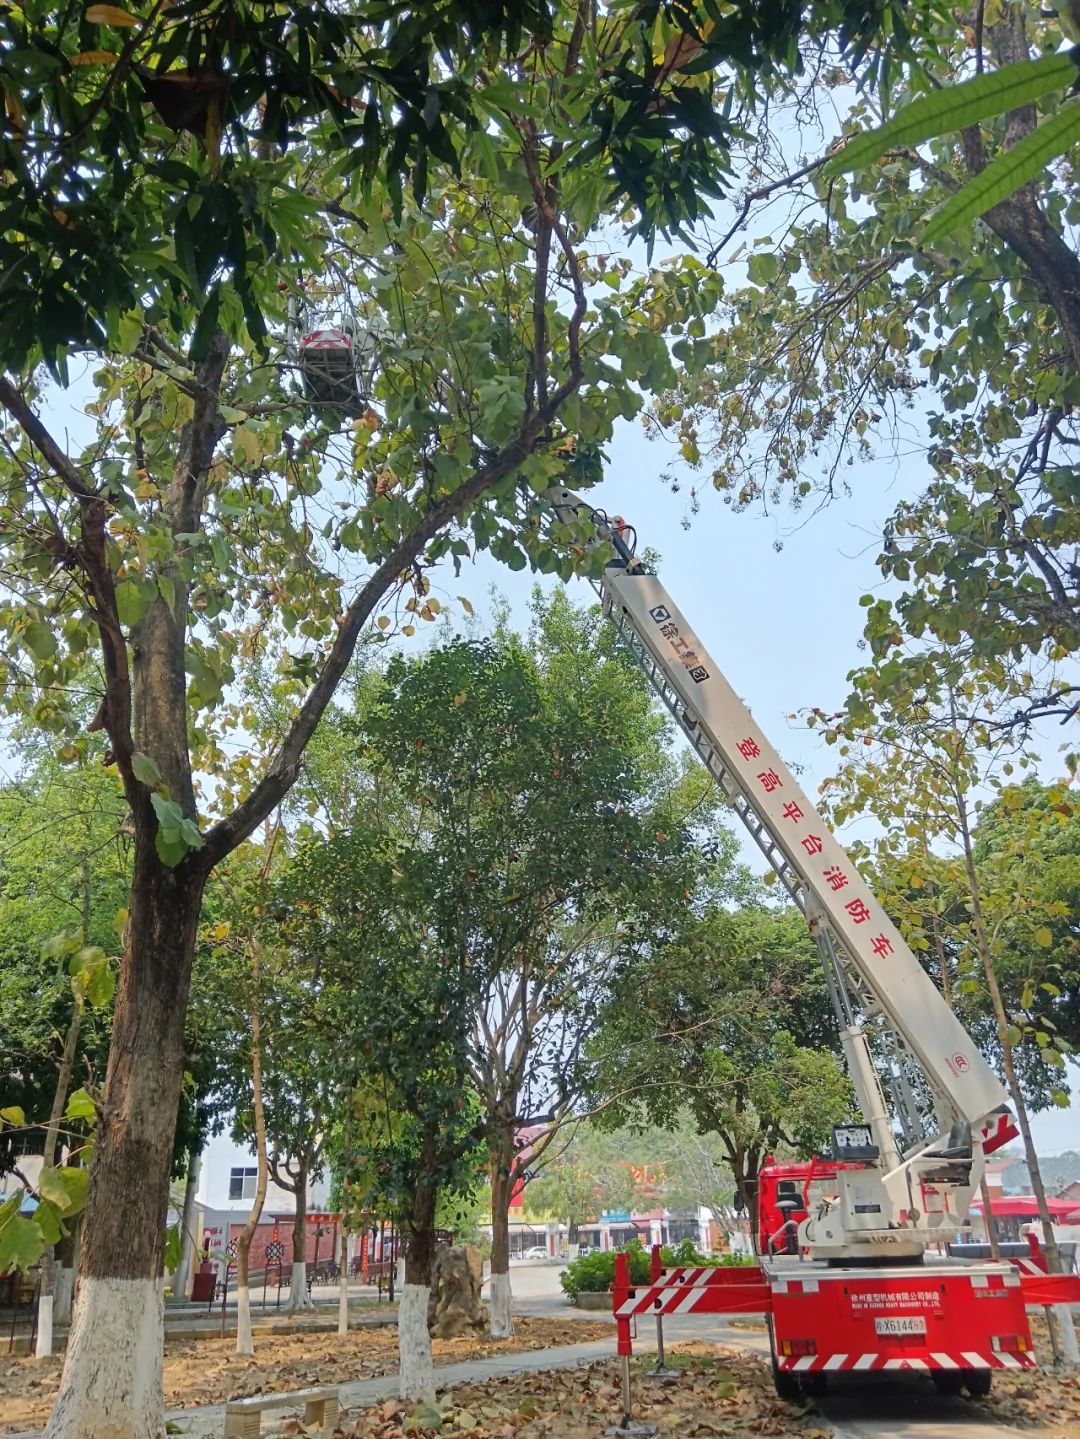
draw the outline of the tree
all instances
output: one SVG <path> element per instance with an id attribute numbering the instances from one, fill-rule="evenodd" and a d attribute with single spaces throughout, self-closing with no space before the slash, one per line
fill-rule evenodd
<path id="1" fill-rule="evenodd" d="M 717 100 L 711 71 L 732 65 L 724 83 L 749 100 L 760 82 L 792 64 L 792 40 L 802 22 L 822 33 L 843 22 L 856 44 L 884 8 L 870 4 L 856 18 L 842 5 L 820 4 L 807 16 L 794 4 L 761 7 L 718 21 L 708 5 L 642 3 L 610 15 L 593 5 L 429 0 L 413 7 L 357 1 L 330 10 L 291 5 L 269 10 L 248 0 L 215 0 L 196 6 L 153 6 L 142 16 L 119 6 L 60 7 L 30 2 L 0 16 L 5 51 L 21 57 L 3 75 L 8 99 L 1 159 L 12 180 L 1 269 L 11 278 L 2 296 L 0 366 L 21 367 L 39 356 L 62 370 L 68 349 L 121 341 L 123 314 L 140 305 L 165 309 L 174 329 L 184 330 L 182 283 L 219 275 L 235 290 L 250 335 L 264 338 L 268 305 L 262 270 L 296 239 L 284 212 L 295 207 L 294 170 L 277 159 L 306 145 L 350 185 L 381 180 L 399 206 L 407 178 L 418 201 L 431 191 L 439 167 L 458 171 L 471 141 L 490 157 L 509 120 L 554 132 L 555 154 L 594 167 L 588 190 L 609 192 L 613 215 L 635 207 L 639 232 L 694 223 L 722 184 L 734 122 Z M 531 111 L 533 89 L 559 91 L 550 115 Z M 661 150 L 671 169 L 654 163 Z M 176 236 L 175 263 L 166 250 Z"/>
<path id="2" fill-rule="evenodd" d="M 1003 698 L 1015 695 L 1000 665 L 990 660 L 978 674 L 957 663 L 954 656 L 936 656 L 935 672 L 953 677 L 941 695 L 924 695 L 913 704 L 904 691 L 885 699 L 870 684 L 860 689 L 862 704 L 856 714 L 834 717 L 827 735 L 844 746 L 847 761 L 839 776 L 828 784 L 830 813 L 838 824 L 853 812 L 871 812 L 887 829 L 886 845 L 896 847 L 909 832 L 929 834 L 952 850 L 951 882 L 962 887 L 961 922 L 973 964 L 959 981 L 958 991 L 985 995 L 994 1024 L 997 1055 L 1021 1135 L 1051 1271 L 1060 1271 L 1061 1263 L 1030 1127 L 1029 1106 L 1016 1057 L 1026 1034 L 1010 1015 L 997 966 L 1010 934 L 1024 946 L 1030 962 L 1054 942 L 1045 920 L 1065 907 L 1040 891 L 1038 851 L 1029 855 L 1014 847 L 978 865 L 975 831 L 979 789 L 1003 789 L 1006 798 L 1014 760 L 1026 766 L 1031 761 L 1018 738 L 1002 734 L 982 717 L 996 714 Z M 1039 1026 L 1027 1024 L 1036 1064 L 1065 1068 L 1061 1038 L 1046 1028 L 1041 1043 L 1035 1038 Z M 1078 1356 L 1069 1317 L 1057 1318 L 1071 1362 Z M 1018 888 L 1019 861 L 1030 861 L 1025 883 Z"/>
<path id="3" fill-rule="evenodd" d="M 729 1234 L 735 1226 L 733 1199 L 735 1185 L 722 1142 L 717 1135 L 704 1132 L 694 1123 L 692 1114 L 686 1113 L 679 1119 L 675 1128 L 655 1132 L 651 1155 L 659 1176 L 659 1191 L 666 1208 L 696 1211 L 699 1206 L 706 1208 L 718 1227 Z"/>
<path id="4" fill-rule="evenodd" d="M 596 610 L 577 609 L 559 591 L 550 602 L 534 596 L 534 626 L 528 645 L 504 630 L 496 643 L 451 641 L 412 664 L 394 659 L 359 726 L 382 813 L 398 815 L 415 861 L 429 866 L 435 911 L 456 913 L 461 955 L 469 976 L 469 1075 L 485 1114 L 492 1213 L 491 1325 L 494 1338 L 511 1333 L 508 1213 L 512 1195 L 527 1169 L 535 1170 L 563 1125 L 579 1111 L 588 1076 L 586 1047 L 611 987 L 686 903 L 691 839 L 684 816 L 706 819 L 712 808 L 704 779 L 681 780 L 658 745 L 664 730 L 636 668 Z M 525 1128 L 532 1131 L 526 1150 L 518 1137 Z"/>
<path id="5" fill-rule="evenodd" d="M 0 790 L 0 1030 L 5 1035 L 0 1066 L 0 1097 L 36 1116 L 46 1114 L 56 1091 L 58 1063 L 80 1004 L 67 968 L 72 952 L 66 941 L 48 945 L 57 936 L 79 937 L 82 943 L 111 953 L 118 944 L 127 889 L 128 840 L 124 832 L 125 807 L 115 777 L 100 771 L 100 752 L 73 769 L 65 769 L 48 755 L 31 755 L 23 773 Z M 82 1015 L 75 1035 L 83 1057 L 80 1077 L 94 1082 L 107 1054 L 109 1005 L 103 1002 Z M 0 1145 L 0 1172 L 8 1168 L 8 1157 Z"/>
<path id="6" fill-rule="evenodd" d="M 236 1241 L 237 1277 L 237 1330 L 236 1353 L 244 1355 L 254 1354 L 254 1346 L 251 1325 L 249 1279 L 249 1264 L 250 1246 L 260 1219 L 268 1185 L 267 1141 L 262 1076 L 262 1054 L 260 1000 L 260 970 L 258 951 L 253 956 L 253 999 L 251 1011 L 250 1050 L 252 1102 L 252 1122 L 257 1169 L 256 1188 L 247 1220 Z"/>
<path id="7" fill-rule="evenodd" d="M 527 1214 L 537 1217 L 554 1215 L 567 1220 L 572 1245 L 582 1221 L 602 1212 L 661 1203 L 666 1210 L 696 1212 L 702 1206 L 708 1209 L 717 1225 L 728 1232 L 734 1227 L 732 1197 L 734 1182 L 717 1136 L 701 1133 L 690 1114 L 683 1114 L 670 1129 L 644 1126 L 612 1129 L 590 1118 L 574 1126 L 561 1140 L 550 1162 L 524 1187 L 523 1204 Z"/>
<path id="8" fill-rule="evenodd" d="M 656 956 L 653 973 L 635 976 L 635 984 L 610 1007 L 597 1043 L 600 1096 L 617 1096 L 604 1112 L 604 1123 L 648 1122 L 673 1130 L 688 1112 L 703 1135 L 716 1135 L 744 1206 L 755 1215 L 757 1173 L 766 1155 L 782 1148 L 810 1154 L 830 1142 L 832 1126 L 850 1115 L 852 1092 L 838 1057 L 838 1041 L 823 974 L 804 922 L 797 913 L 754 905 L 731 911 L 716 901 L 691 918 L 681 933 Z M 650 1005 L 643 1013 L 638 994 L 648 992 Z"/>
<path id="9" fill-rule="evenodd" d="M 303 846 L 281 883 L 281 941 L 290 951 L 318 961 L 337 998 L 334 1033 L 342 1054 L 351 1056 L 361 1101 L 353 1105 L 353 1126 L 366 1125 L 354 1140 L 374 1189 L 402 1224 L 407 1236 L 404 1285 L 399 1306 L 400 1387 L 403 1398 L 431 1399 L 435 1385 L 427 1318 L 439 1191 L 468 1191 L 476 1181 L 476 1151 L 485 1127 L 469 1101 L 467 1060 L 471 981 L 461 943 L 460 919 L 434 874 L 430 855 L 410 849 L 399 832 L 356 823 L 348 834 Z M 458 857 L 448 853 L 442 862 L 454 865 Z"/>
<path id="10" fill-rule="evenodd" d="M 67 773 L 50 757 L 24 745 L 29 763 L 21 777 L 0 791 L 0 831 L 4 836 L 0 922 L 4 952 L 0 965 L 0 1030 L 5 1036 L 0 1095 L 41 1124 L 40 1150 L 45 1170 L 54 1170 L 60 1149 L 72 1147 L 65 1116 L 73 1087 L 85 1097 L 84 1083 L 92 1087 L 106 1054 L 116 965 L 108 959 L 123 929 L 122 905 L 126 894 L 126 841 L 123 833 L 124 807 L 115 778 L 100 772 L 98 753 Z M 78 1223 L 72 1210 L 72 1224 L 44 1244 L 40 1254 L 36 1354 L 41 1358 L 52 1354 L 57 1268 L 72 1269 Z M 13 1163 L 0 1139 L 0 1172 Z"/>
<path id="11" fill-rule="evenodd" d="M 989 116 L 949 136 L 907 127 L 867 169 L 840 173 L 867 153 L 861 135 L 882 116 L 903 121 L 905 100 L 929 93 L 948 112 L 956 80 L 981 71 L 988 86 L 1010 66 L 1060 44 L 1057 18 L 1007 0 L 968 24 L 920 6 L 911 18 L 911 55 L 881 54 L 867 85 L 851 103 L 845 69 L 823 66 L 799 100 L 823 114 L 841 96 L 846 109 L 828 152 L 792 157 L 766 130 L 752 148 L 743 211 L 716 255 L 741 228 L 757 232 L 747 261 L 748 283 L 725 297 L 716 334 L 683 341 L 685 354 L 706 353 L 711 361 L 699 377 L 692 367 L 656 413 L 660 423 L 675 425 L 686 460 L 699 467 L 735 509 L 786 495 L 796 506 L 831 500 L 871 455 L 923 447 L 932 473 L 921 494 L 903 498 L 885 527 L 878 565 L 899 588 L 868 599 L 867 638 L 877 656 L 895 657 L 905 636 L 939 642 L 906 654 L 915 684 L 942 644 L 998 657 L 1020 669 L 1034 656 L 1073 653 L 1080 642 L 1074 416 L 1080 348 L 1080 261 L 1068 225 L 1077 201 L 1075 166 L 1045 158 L 1040 171 L 975 222 L 930 240 L 924 229 L 925 212 L 1037 139 L 1072 111 L 1069 58 L 1053 88 L 997 118 Z M 1076 695 L 1052 670 L 999 720 L 1069 713 Z M 787 196 L 793 221 L 775 243 L 763 207 Z"/>
<path id="12" fill-rule="evenodd" d="M 524 1211 L 529 1217 L 540 1219 L 552 1216 L 566 1223 L 569 1245 L 576 1245 L 580 1227 L 587 1222 L 596 1219 L 604 1208 L 621 1208 L 625 1199 L 633 1192 L 628 1172 L 607 1168 L 601 1173 L 598 1168 L 565 1151 L 555 1156 L 540 1175 L 526 1184 L 522 1198 Z"/>
<path id="13" fill-rule="evenodd" d="M 625 12 L 557 3 L 518 5 L 267 7 L 234 0 L 129 13 L 118 7 L 52 7 L 36 2 L 4 10 L 5 53 L 23 57 L 4 72 L 3 166 L 15 179 L 5 219 L 4 362 L 19 373 L 0 380 L 0 401 L 11 421 L 3 462 L 3 531 L 13 592 L 0 617 L 7 635 L 3 693 L 49 731 L 75 725 L 66 702 L 75 659 L 100 651 L 95 699 L 133 818 L 134 877 L 75 1322 L 52 1434 L 94 1437 L 102 1423 L 131 1434 L 161 1427 L 155 1349 L 129 1336 L 160 1331 L 160 1240 L 198 906 L 209 875 L 283 800 L 367 622 L 410 592 L 424 615 L 428 565 L 461 546 L 570 573 L 577 554 L 549 543 L 528 493 L 557 478 L 587 485 L 616 415 L 635 414 L 644 389 L 670 388 L 674 375 L 661 330 L 699 317 L 719 287 L 691 261 L 624 285 L 629 261 L 608 251 L 604 227 L 625 215 L 647 242 L 665 225 L 682 231 L 703 215 L 725 176 L 733 114 L 800 61 L 796 37 L 839 34 L 861 54 L 886 9 L 828 0 L 805 11 L 790 0 L 718 17 L 706 3 L 643 3 Z M 384 332 L 375 390 L 338 415 L 288 389 L 287 312 L 327 301 L 362 330 Z M 242 721 L 226 700 L 240 654 L 271 649 L 293 682 L 291 715 L 271 753 L 231 757 L 223 742 Z M 63 447 L 40 416 L 50 400 L 33 383 L 39 358 L 61 375 L 68 348 L 93 355 L 95 433 L 83 449 Z M 195 769 L 221 772 L 196 796 Z"/>
<path id="14" fill-rule="evenodd" d="M 1013 889 L 1029 895 L 1042 904 L 1018 906 L 1015 915 L 1003 915 L 1002 931 L 1004 947 L 997 964 L 1013 1021 L 1023 1029 L 1026 1051 L 1056 1049 L 1055 1033 L 1073 1053 L 1080 1047 L 1080 940 L 1075 919 L 1080 912 L 1080 824 L 1072 791 L 1073 777 L 1047 785 L 1030 776 L 1019 785 L 1011 785 L 980 813 L 975 828 L 975 857 L 981 871 L 1002 879 L 1009 874 Z M 1017 861 L 1023 865 L 1021 885 L 1015 882 Z M 1054 1062 L 1054 1071 L 1060 1083 L 1060 1069 Z"/>
<path id="15" fill-rule="evenodd" d="M 523 52 L 518 7 L 372 9 L 274 9 L 223 0 L 210 6 L 154 8 L 144 17 L 32 4 L 3 12 L 9 51 L 28 57 L 5 81 L 4 167 L 16 176 L 3 304 L 26 304 L 29 323 L 3 326 L 15 378 L 0 378 L 0 402 L 8 416 L 0 484 L 9 592 L 2 609 L 4 699 L 45 731 L 87 739 L 69 694 L 95 652 L 92 731 L 104 731 L 132 819 L 133 877 L 87 1216 L 78 1304 L 50 1435 L 120 1439 L 161 1429 L 159 1368 L 161 1238 L 183 1057 L 183 1028 L 201 900 L 210 874 L 282 801 L 366 626 L 408 605 L 424 619 L 435 612 L 427 568 L 485 547 L 512 565 L 573 570 L 575 555 L 543 534 L 532 492 L 557 478 L 588 486 L 616 416 L 636 413 L 644 387 L 669 386 L 674 376 L 660 328 L 698 310 L 710 285 L 691 262 L 628 281 L 628 260 L 587 253 L 585 241 L 630 205 L 642 234 L 695 219 L 724 165 L 731 126 L 709 67 L 726 61 L 744 94 L 769 65 L 786 63 L 799 13 L 787 5 L 704 24 L 705 8 L 645 6 L 590 33 L 588 12 L 572 4 L 525 12 L 541 42 Z M 280 339 L 290 308 L 324 301 L 385 334 L 374 392 L 341 415 L 297 395 Z M 290 715 L 268 753 L 232 756 L 226 742 L 245 718 L 232 703 L 235 668 L 246 655 L 270 656 L 290 685 Z M 73 343 L 92 353 L 91 437 L 66 449 L 42 417 L 53 401 L 35 379 L 39 357 L 59 373 Z M 826 28 L 841 14 L 826 5 L 815 17 Z"/>

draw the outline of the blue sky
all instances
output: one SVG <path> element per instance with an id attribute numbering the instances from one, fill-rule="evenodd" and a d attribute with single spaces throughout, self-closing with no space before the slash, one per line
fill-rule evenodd
<path id="1" fill-rule="evenodd" d="M 587 497 L 636 526 L 639 545 L 661 553 L 660 576 L 720 667 L 811 794 L 835 768 L 837 755 L 792 715 L 814 704 L 828 711 L 841 708 L 848 690 L 846 675 L 866 659 L 859 646 L 863 620 L 859 596 L 883 590 L 876 562 L 883 523 L 902 497 L 920 492 L 929 476 L 919 451 L 920 423 L 917 412 L 907 417 L 902 458 L 883 458 L 843 471 L 852 493 L 817 511 L 765 510 L 760 506 L 736 515 L 702 477 L 697 477 L 701 511 L 684 529 L 693 477 L 665 441 L 647 439 L 640 424 L 622 423 L 610 447 L 605 480 Z M 527 627 L 529 595 L 538 579 L 528 571 L 514 573 L 484 554 L 455 580 L 449 566 L 432 575 L 433 592 L 445 600 L 453 616 L 455 596 L 467 594 L 482 621 L 492 619 L 491 587 L 509 600 L 513 624 Z M 1070 1074 L 1078 1098 L 1069 1111 L 1056 1110 L 1035 1118 L 1036 1141 L 1044 1154 L 1080 1148 L 1080 1067 Z M 58 403 L 75 435 L 86 433 L 87 420 L 75 409 L 85 394 L 85 379 Z M 1043 774 L 1058 774 L 1057 753 L 1065 733 L 1053 724 L 1042 735 Z M 840 838 L 871 837 L 874 828 L 866 821 L 853 821 Z M 660 478 L 662 471 L 676 474 L 683 483 L 677 495 Z M 746 859 L 760 870 L 761 858 L 748 841 Z M 570 589 L 585 601 L 591 596 L 583 581 Z M 433 635 L 422 630 L 413 645 Z M 741 265 L 728 277 L 738 283 Z"/>
<path id="2" fill-rule="evenodd" d="M 802 767 L 800 781 L 810 794 L 835 768 L 837 753 L 790 715 L 812 705 L 840 709 L 848 690 L 846 675 L 866 658 L 859 648 L 863 619 L 858 597 L 883 588 L 876 562 L 882 525 L 901 497 L 918 492 L 928 475 L 919 457 L 861 465 L 846 474 L 853 492 L 812 515 L 754 510 L 735 515 L 712 490 L 699 491 L 702 512 L 684 529 L 689 481 L 674 495 L 658 476 L 675 465 L 673 453 L 663 442 L 647 440 L 639 426 L 623 424 L 610 448 L 606 479 L 587 497 L 636 526 L 639 547 L 650 546 L 661 554 L 660 577 L 714 658 L 788 762 Z M 510 602 L 513 621 L 522 629 L 528 624 L 528 599 L 537 578 L 528 572 L 513 573 L 484 555 L 458 579 L 432 575 L 435 594 L 443 581 L 448 602 L 465 593 L 482 617 L 491 613 L 488 591 L 493 584 Z M 1080 1101 L 1067 1111 L 1056 1110 L 1034 1118 L 1038 1149 L 1047 1154 L 1080 1148 Z M 1041 748 L 1044 773 L 1057 773 L 1056 752 L 1065 734 L 1055 725 L 1045 731 Z M 870 834 L 869 826 L 855 821 L 844 835 Z M 760 870 L 761 858 L 748 842 L 746 858 Z M 591 596 L 583 581 L 570 588 L 586 601 Z M 1072 1087 L 1080 1099 L 1080 1069 L 1073 1067 Z"/>

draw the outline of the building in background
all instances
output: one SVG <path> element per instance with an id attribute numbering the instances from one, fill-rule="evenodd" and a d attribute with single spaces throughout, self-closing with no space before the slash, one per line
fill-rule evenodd
<path id="1" fill-rule="evenodd" d="M 253 1153 L 224 1134 L 210 1138 L 202 1155 L 201 1169 L 195 1199 L 194 1232 L 200 1251 L 209 1251 L 219 1270 L 224 1270 L 230 1246 L 246 1222 L 256 1190 L 258 1168 Z M 268 1183 L 261 1220 L 253 1237 L 249 1261 L 252 1276 L 261 1275 L 269 1269 L 271 1285 L 280 1278 L 287 1285 L 293 1260 L 293 1224 L 296 1214 L 296 1196 L 270 1179 Z M 323 1265 L 336 1259 L 338 1239 L 336 1217 L 328 1213 L 329 1178 L 326 1174 L 308 1184 L 305 1225 L 307 1242 L 304 1258 L 307 1265 Z"/>

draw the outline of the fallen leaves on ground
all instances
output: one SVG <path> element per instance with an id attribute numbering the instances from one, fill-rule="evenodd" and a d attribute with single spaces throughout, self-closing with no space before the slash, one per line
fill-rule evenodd
<path id="1" fill-rule="evenodd" d="M 255 1330 L 255 1357 L 236 1356 L 234 1338 L 167 1341 L 164 1370 L 164 1391 L 166 1408 L 192 1407 L 260 1393 L 344 1383 L 396 1373 L 398 1360 L 395 1327 L 356 1327 L 344 1340 L 334 1333 L 271 1334 Z M 603 1322 L 522 1317 L 515 1320 L 515 1334 L 508 1340 L 493 1341 L 485 1337 L 432 1341 L 436 1365 L 610 1338 L 614 1347 L 614 1330 Z M 41 1361 L 24 1358 L 0 1359 L 0 1433 L 39 1427 L 47 1420 L 59 1382 L 62 1357 Z"/>
<path id="2" fill-rule="evenodd" d="M 1058 1374 L 1048 1368 L 1031 1371 L 996 1373 L 990 1395 L 985 1402 L 989 1417 L 1015 1427 L 1037 1429 L 1045 1439 L 1076 1439 L 1080 1432 L 1080 1374 Z M 1042 1363 L 1048 1364 L 1051 1349 L 1047 1324 L 1042 1314 L 1031 1316 L 1031 1332 L 1034 1348 Z"/>
<path id="3" fill-rule="evenodd" d="M 393 1403 L 346 1417 L 337 1434 L 345 1439 L 465 1439 L 595 1439 L 621 1418 L 621 1390 L 616 1359 L 583 1367 L 524 1374 L 476 1384 L 460 1384 L 440 1396 L 436 1406 Z M 669 1385 L 646 1382 L 641 1375 L 651 1361 L 635 1362 L 633 1418 L 658 1425 L 661 1436 L 678 1434 L 679 1439 L 721 1439 L 725 1436 L 797 1436 L 801 1439 L 829 1439 L 829 1431 L 811 1406 L 785 1406 L 775 1396 L 768 1367 L 753 1356 L 700 1344 L 681 1346 L 669 1355 L 681 1372 L 678 1381 Z"/>

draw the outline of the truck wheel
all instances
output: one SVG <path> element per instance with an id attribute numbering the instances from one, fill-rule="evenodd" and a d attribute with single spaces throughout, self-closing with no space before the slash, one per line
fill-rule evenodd
<path id="1" fill-rule="evenodd" d="M 782 1370 L 779 1366 L 775 1346 L 775 1342 L 771 1315 L 767 1320 L 770 1344 L 773 1383 L 778 1398 L 787 1403 L 801 1403 L 806 1392 L 801 1377 L 790 1371 Z"/>
<path id="2" fill-rule="evenodd" d="M 966 1376 L 965 1371 L 955 1370 L 933 1370 L 931 1374 L 931 1379 L 937 1392 L 944 1395 L 959 1395 L 964 1388 Z"/>
<path id="3" fill-rule="evenodd" d="M 988 1396 L 991 1390 L 992 1374 L 991 1370 L 975 1369 L 964 1371 L 964 1385 L 972 1398 L 984 1398 Z"/>
<path id="4" fill-rule="evenodd" d="M 804 1397 L 804 1390 L 802 1381 L 800 1377 L 788 1371 L 784 1371 L 780 1369 L 774 1356 L 772 1367 L 774 1388 L 779 1399 L 788 1403 L 800 1403 Z"/>

